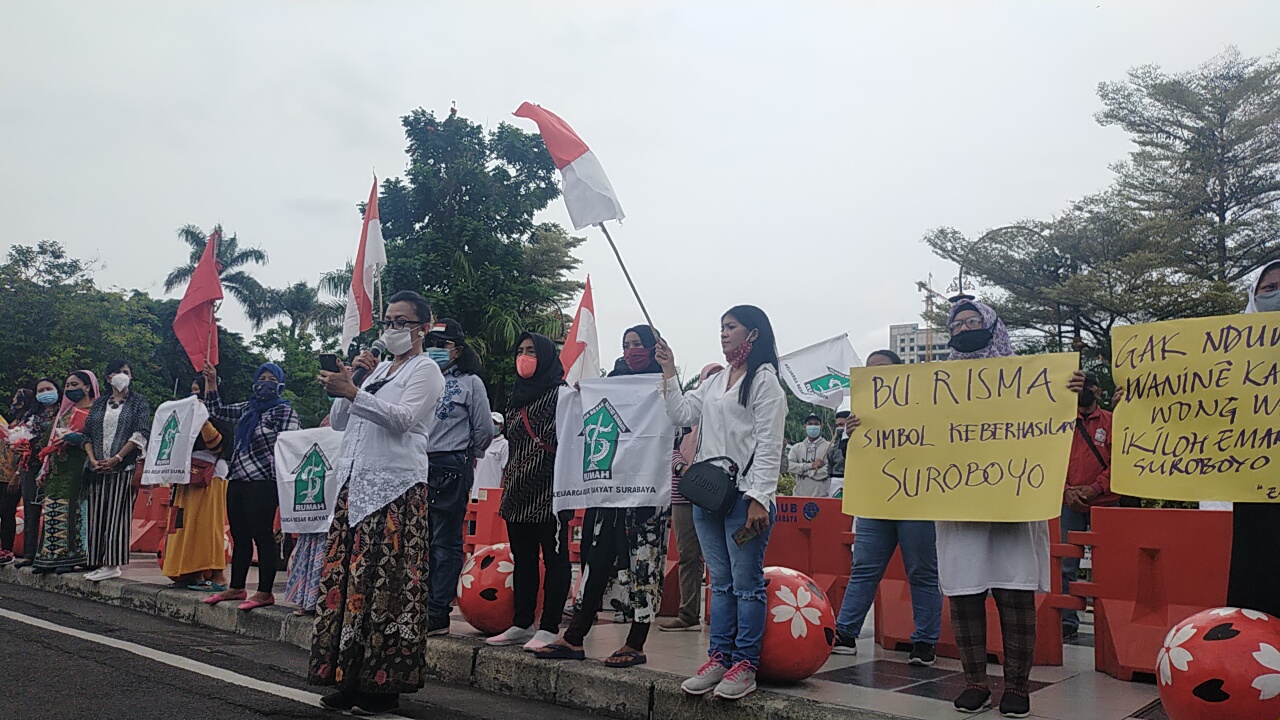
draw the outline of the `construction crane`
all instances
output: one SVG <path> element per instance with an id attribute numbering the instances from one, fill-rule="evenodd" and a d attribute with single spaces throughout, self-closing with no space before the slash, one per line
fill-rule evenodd
<path id="1" fill-rule="evenodd" d="M 917 281 L 916 285 L 919 291 L 924 293 L 925 312 L 924 317 L 926 324 L 926 362 L 932 362 L 934 350 L 934 327 L 933 320 L 935 309 L 935 302 L 948 302 L 947 298 L 932 288 L 932 274 L 928 274 L 928 281 Z"/>

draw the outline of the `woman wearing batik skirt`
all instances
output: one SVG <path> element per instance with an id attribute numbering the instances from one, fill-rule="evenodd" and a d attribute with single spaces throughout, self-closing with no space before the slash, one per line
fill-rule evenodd
<path id="1" fill-rule="evenodd" d="M 327 708 L 364 714 L 384 713 L 398 708 L 400 693 L 412 693 L 424 686 L 429 586 L 428 420 L 445 386 L 440 368 L 422 353 L 422 341 L 433 319 L 429 303 L 415 292 L 401 292 L 391 297 L 385 314 L 383 340 L 394 360 L 379 363 L 367 352 L 355 363 L 371 372 L 361 388 L 353 384 L 348 367 L 335 373 L 321 372 L 320 380 L 329 394 L 337 397 L 331 413 L 332 428 L 345 432 L 337 470 L 341 484 L 333 522 L 327 537 L 308 680 L 312 684 L 339 688 L 320 702 Z"/>
<path id="2" fill-rule="evenodd" d="M 40 469 L 36 484 L 43 488 L 43 522 L 39 545 L 33 564 L 33 573 L 40 574 L 55 572 L 63 574 L 87 563 L 83 519 L 83 486 L 88 457 L 84 449 L 87 437 L 82 433 L 92 405 L 98 394 L 97 378 L 91 371 L 78 370 L 66 379 L 61 407 L 53 423 L 48 443 L 39 453 Z"/>

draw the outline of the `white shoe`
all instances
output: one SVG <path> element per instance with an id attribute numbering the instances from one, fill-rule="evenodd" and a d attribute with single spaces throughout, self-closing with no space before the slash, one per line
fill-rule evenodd
<path id="1" fill-rule="evenodd" d="M 90 579 L 95 582 L 99 582 L 105 580 L 117 578 L 121 577 L 123 573 L 121 568 L 118 566 L 112 566 L 114 567 L 104 568 L 98 571 L 97 575 L 93 578 Z"/>
<path id="2" fill-rule="evenodd" d="M 487 639 L 487 644 L 495 647 L 517 645 L 522 644 L 532 639 L 535 635 L 534 628 L 521 628 L 513 626 L 499 635 Z"/>
<path id="3" fill-rule="evenodd" d="M 107 568 L 103 567 L 96 570 L 93 570 L 83 574 L 83 578 L 90 581 L 98 581 L 106 570 Z"/>
<path id="4" fill-rule="evenodd" d="M 557 641 L 559 637 L 556 633 L 540 630 L 534 634 L 533 638 L 523 645 L 523 649 L 528 652 L 532 652 L 536 650 L 547 646 Z"/>

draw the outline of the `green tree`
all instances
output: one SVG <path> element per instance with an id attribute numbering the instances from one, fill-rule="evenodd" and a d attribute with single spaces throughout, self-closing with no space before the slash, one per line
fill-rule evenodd
<path id="1" fill-rule="evenodd" d="M 1124 82 L 1101 82 L 1098 91 L 1105 109 L 1096 115 L 1099 124 L 1119 126 L 1129 133 L 1136 146 L 1128 161 L 1113 166 L 1119 177 L 1117 188 L 1126 201 L 1149 220 L 1148 231 L 1180 257 L 1179 272 L 1219 285 L 1219 291 L 1230 290 L 1255 267 L 1280 256 L 1280 63 L 1275 56 L 1265 59 L 1244 57 L 1233 47 L 1191 72 L 1169 75 L 1153 64 L 1132 69 Z M 1239 311 L 1239 301 L 1213 311 Z"/>
<path id="2" fill-rule="evenodd" d="M 457 318 L 487 365 L 490 400 L 497 408 L 504 408 L 514 372 L 513 345 L 520 332 L 530 330 L 558 336 L 565 323 L 561 307 L 569 303 L 582 286 L 567 277 L 579 264 L 571 253 L 584 240 L 570 236 L 557 224 L 536 224 L 533 217 L 559 195 L 556 170 L 540 136 L 503 123 L 491 131 L 455 114 L 438 121 L 432 113 L 418 108 L 402 119 L 408 142 L 409 167 L 405 177 L 383 181 L 378 205 L 389 263 L 383 274 L 386 295 L 401 289 L 417 290 L 430 300 L 438 317 Z M 344 297 L 351 273 L 336 270 L 321 280 L 326 291 Z"/>
<path id="3" fill-rule="evenodd" d="M 258 327 L 277 318 L 284 317 L 288 319 L 288 331 L 291 337 L 296 338 L 301 334 L 308 333 L 318 337 L 332 336 L 340 329 L 345 311 L 345 304 L 332 300 L 321 299 L 318 288 L 300 281 L 284 288 L 266 288 L 263 294 L 264 299 L 257 317 Z"/>
<path id="4" fill-rule="evenodd" d="M 268 254 L 260 248 L 240 247 L 237 236 L 233 234 L 229 238 L 224 235 L 217 250 L 218 270 L 223 289 L 240 303 L 257 330 L 267 321 L 260 318 L 265 296 L 264 287 L 244 269 L 250 264 L 265 265 L 268 261 Z M 165 293 L 170 292 L 189 281 L 205 249 L 208 238 L 198 226 L 188 224 L 178 230 L 178 238 L 191 247 L 189 262 L 172 270 L 165 279 Z M 223 229 L 219 225 L 214 227 L 219 232 Z"/>
<path id="5" fill-rule="evenodd" d="M 286 374 L 286 388 L 282 396 L 291 402 L 304 427 L 316 427 L 329 412 L 331 404 L 327 395 L 316 379 L 321 369 L 318 356 L 314 349 L 317 340 L 315 336 L 305 330 L 295 332 L 283 322 L 278 322 L 275 326 L 255 336 L 253 342 L 254 346 L 272 358 Z"/>

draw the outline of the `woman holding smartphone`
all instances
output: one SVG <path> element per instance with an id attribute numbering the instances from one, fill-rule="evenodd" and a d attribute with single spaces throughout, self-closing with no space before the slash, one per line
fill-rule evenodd
<path id="1" fill-rule="evenodd" d="M 774 334 L 768 316 L 756 306 L 743 305 L 732 308 L 721 317 L 721 344 L 729 368 L 714 375 L 686 395 L 677 378 L 673 354 L 666 342 L 659 339 L 655 357 L 662 368 L 668 416 L 679 427 L 699 425 L 701 439 L 695 460 L 728 456 L 741 471 L 736 478 L 739 499 L 726 517 L 695 507 L 694 522 L 712 580 L 711 633 L 708 662 L 681 685 L 685 693 L 699 696 L 713 691 L 718 699 L 737 700 L 754 692 L 767 613 L 763 561 L 773 519 L 787 404 L 778 376 L 778 364 Z"/>

